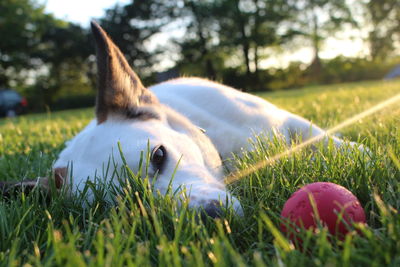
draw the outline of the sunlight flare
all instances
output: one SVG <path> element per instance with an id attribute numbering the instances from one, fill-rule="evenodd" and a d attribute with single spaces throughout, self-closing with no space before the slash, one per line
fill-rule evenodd
<path id="1" fill-rule="evenodd" d="M 265 160 L 259 162 L 251 166 L 244 170 L 239 170 L 231 174 L 225 178 L 225 183 L 228 184 L 232 183 L 260 169 L 273 164 L 278 160 L 282 158 L 290 155 L 314 143 L 315 143 L 339 130 L 344 128 L 350 125 L 387 107 L 399 101 L 400 99 L 400 94 L 398 94 L 364 111 L 349 118 L 327 130 L 324 133 L 311 138 L 304 142 L 290 148 L 285 151 Z"/>

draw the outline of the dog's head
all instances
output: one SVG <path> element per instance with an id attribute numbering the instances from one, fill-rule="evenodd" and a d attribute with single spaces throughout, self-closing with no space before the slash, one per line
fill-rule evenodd
<path id="1" fill-rule="evenodd" d="M 81 191 L 87 179 L 92 180 L 96 172 L 98 177 L 104 175 L 104 170 L 123 164 L 118 148 L 118 142 L 121 146 L 127 163 L 134 172 L 139 170 L 141 151 L 145 152 L 150 149 L 150 161 L 148 172 L 151 177 L 156 177 L 154 183 L 155 190 L 165 194 L 170 184 L 173 191 L 180 189 L 185 190 L 190 199 L 190 206 L 203 208 L 211 216 L 216 216 L 220 205 L 232 205 L 237 212 L 241 213 L 240 203 L 227 192 L 223 183 L 223 176 L 220 157 L 214 146 L 201 130 L 191 123 L 188 119 L 160 103 L 155 95 L 145 87 L 129 65 L 121 52 L 99 25 L 93 22 L 91 26 L 95 41 L 96 47 L 98 74 L 98 89 L 96 105 L 96 120 L 93 121 L 67 145 L 54 166 L 56 169 L 72 165 L 72 191 Z M 114 162 L 107 167 L 111 157 Z M 108 173 L 114 172 L 110 169 Z"/>

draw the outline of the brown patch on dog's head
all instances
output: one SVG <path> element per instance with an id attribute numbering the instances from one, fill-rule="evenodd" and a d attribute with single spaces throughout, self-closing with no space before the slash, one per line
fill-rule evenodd
<path id="1" fill-rule="evenodd" d="M 142 104 L 151 104 L 158 103 L 157 99 L 150 91 L 145 88 L 139 78 L 131 68 L 123 55 L 117 46 L 113 42 L 107 34 L 97 23 L 92 21 L 91 26 L 92 32 L 94 36 L 96 48 L 98 76 L 98 86 L 96 105 L 96 112 L 97 120 L 99 124 L 105 121 L 110 113 L 116 113 L 121 115 L 125 114 L 127 110 L 133 110 Z"/>
<path id="2" fill-rule="evenodd" d="M 65 184 L 67 184 L 67 181 L 68 169 L 65 167 L 54 168 L 54 183 L 56 188 L 59 189 Z"/>

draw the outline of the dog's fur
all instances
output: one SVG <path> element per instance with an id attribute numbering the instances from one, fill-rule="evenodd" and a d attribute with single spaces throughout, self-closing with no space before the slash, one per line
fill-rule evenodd
<path id="1" fill-rule="evenodd" d="M 224 175 L 222 168 L 222 162 L 241 151 L 250 149 L 249 139 L 261 134 L 268 136 L 280 136 L 290 145 L 292 136 L 301 135 L 304 140 L 317 135 L 324 135 L 324 131 L 302 118 L 281 109 L 260 98 L 208 80 L 197 78 L 182 78 L 168 81 L 146 89 L 128 64 L 121 52 L 99 25 L 94 22 L 91 24 L 96 46 L 98 73 L 98 92 L 96 106 L 96 119 L 67 144 L 54 165 L 56 185 L 68 182 L 66 168 L 71 165 L 71 183 L 67 186 L 74 192 L 80 192 L 88 181 L 95 181 L 95 172 L 100 176 L 111 155 L 118 166 L 123 164 L 117 147 L 120 142 L 129 167 L 134 171 L 138 171 L 140 151 L 147 151 L 148 143 L 153 151 L 150 167 L 150 176 L 157 175 L 154 183 L 155 191 L 166 192 L 173 175 L 172 190 L 185 189 L 190 199 L 190 205 L 194 207 L 203 207 L 210 215 L 215 216 L 217 203 L 231 204 L 238 213 L 242 213 L 240 203 L 227 192 L 223 183 Z M 345 143 L 338 138 L 330 137 L 336 146 L 340 147 Z"/>

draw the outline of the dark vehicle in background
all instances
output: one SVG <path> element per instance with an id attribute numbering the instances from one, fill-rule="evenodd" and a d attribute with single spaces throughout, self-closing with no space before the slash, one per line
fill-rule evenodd
<path id="1" fill-rule="evenodd" d="M 0 117 L 14 117 L 23 113 L 26 112 L 28 103 L 27 104 L 27 100 L 18 93 L 15 91 L 11 89 L 2 89 L 4 90 L 0 90 Z"/>

